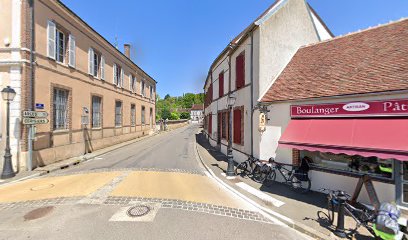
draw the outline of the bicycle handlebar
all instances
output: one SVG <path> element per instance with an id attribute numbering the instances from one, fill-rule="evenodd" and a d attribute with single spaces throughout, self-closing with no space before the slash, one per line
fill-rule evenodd
<path id="1" fill-rule="evenodd" d="M 346 196 L 347 198 L 351 198 L 351 195 L 350 195 L 346 192 L 342 190 L 334 190 L 322 188 L 320 189 L 319 190 L 323 192 L 328 192 L 328 194 L 330 194 L 336 198 L 340 197 L 341 196 Z"/>

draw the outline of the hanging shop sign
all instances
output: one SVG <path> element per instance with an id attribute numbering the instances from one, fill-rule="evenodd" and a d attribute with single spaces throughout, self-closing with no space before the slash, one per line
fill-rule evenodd
<path id="1" fill-rule="evenodd" d="M 361 101 L 342 103 L 325 104 L 311 105 L 291 105 L 291 117 L 294 118 L 326 117 L 353 117 L 376 116 L 408 116 L 408 99 L 397 99 L 395 100 L 369 101 Z"/>
<path id="2" fill-rule="evenodd" d="M 266 129 L 266 117 L 265 113 L 260 113 L 259 118 L 259 129 L 258 127 L 259 132 L 264 132 Z"/>

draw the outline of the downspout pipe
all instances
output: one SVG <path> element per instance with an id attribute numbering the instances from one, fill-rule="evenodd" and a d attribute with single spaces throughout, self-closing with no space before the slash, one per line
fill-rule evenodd
<path id="1" fill-rule="evenodd" d="M 254 75 L 254 68 L 253 70 L 254 64 L 254 42 L 253 31 L 251 31 L 250 34 L 251 40 L 251 44 L 250 48 L 251 48 L 250 52 L 251 52 L 250 72 L 250 77 L 251 85 L 250 83 L 251 97 L 251 112 L 250 110 L 251 117 L 250 121 L 252 122 L 250 124 L 251 128 L 251 132 L 250 130 L 251 136 L 251 156 L 253 156 L 254 152 L 254 140 L 253 138 L 254 134 L 253 130 L 254 126 L 253 120 L 254 110 L 254 88 L 253 84 L 254 80 L 253 73 Z"/>
<path id="2" fill-rule="evenodd" d="M 34 105 L 34 51 L 35 33 L 34 28 L 35 24 L 34 7 L 34 0 L 27 0 L 29 1 L 30 11 L 30 15 L 31 19 L 30 24 L 31 24 L 30 29 L 31 33 L 30 34 L 30 80 L 29 87 L 28 106 L 28 110 L 32 110 L 31 111 L 35 110 Z M 33 141 L 34 129 L 34 125 L 30 125 L 28 134 L 27 138 L 28 144 L 28 149 L 27 170 L 32 172 L 33 168 Z"/>

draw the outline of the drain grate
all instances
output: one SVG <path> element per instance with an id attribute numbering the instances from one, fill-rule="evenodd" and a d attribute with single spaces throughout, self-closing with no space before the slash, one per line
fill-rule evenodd
<path id="1" fill-rule="evenodd" d="M 151 210 L 151 208 L 149 206 L 145 205 L 139 205 L 132 207 L 127 210 L 127 215 L 130 217 L 140 217 L 144 216 L 150 212 Z"/>

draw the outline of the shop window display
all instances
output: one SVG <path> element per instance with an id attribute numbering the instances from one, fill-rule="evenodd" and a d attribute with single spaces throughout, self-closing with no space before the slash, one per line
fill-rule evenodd
<path id="1" fill-rule="evenodd" d="M 380 159 L 376 157 L 364 157 L 356 155 L 352 156 L 347 155 L 343 154 L 337 154 L 318 152 L 300 151 L 301 158 L 308 157 L 312 160 L 311 164 L 312 168 L 319 169 L 324 169 L 341 172 L 360 174 L 367 174 L 373 177 L 379 178 L 392 179 L 393 175 L 393 159 Z"/>

